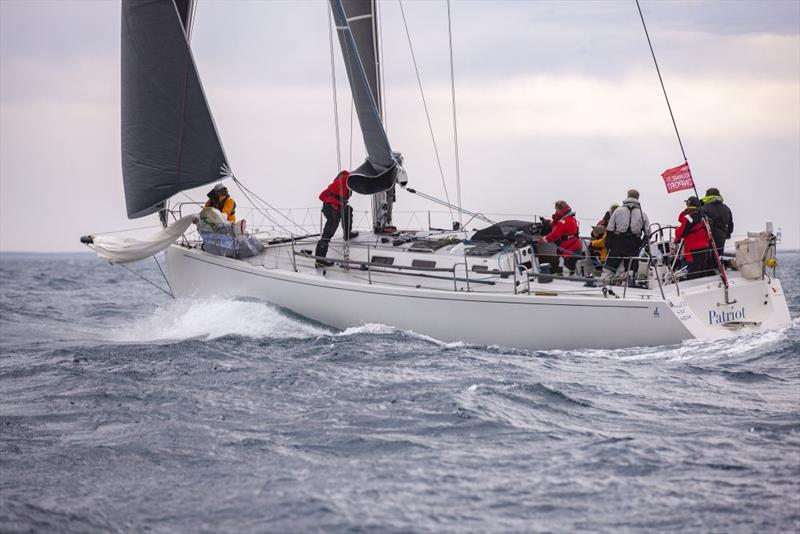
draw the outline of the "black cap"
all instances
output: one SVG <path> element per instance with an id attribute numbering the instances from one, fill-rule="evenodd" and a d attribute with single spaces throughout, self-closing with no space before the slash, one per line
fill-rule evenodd
<path id="1" fill-rule="evenodd" d="M 686 198 L 685 204 L 688 206 L 700 207 L 701 205 L 700 201 L 697 197 L 693 196 L 690 196 L 687 200 Z"/>
<path id="2" fill-rule="evenodd" d="M 719 190 L 716 188 L 711 187 L 713 188 L 708 188 L 706 192 L 706 196 L 719 196 L 720 194 Z"/>

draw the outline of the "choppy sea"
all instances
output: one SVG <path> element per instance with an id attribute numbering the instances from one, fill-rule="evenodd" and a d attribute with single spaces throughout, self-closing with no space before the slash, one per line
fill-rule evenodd
<path id="1" fill-rule="evenodd" d="M 119 267 L 111 267 L 89 255 L 2 255 L 0 264 L 0 532 L 640 532 L 645 531 L 798 532 L 800 518 L 800 254 L 780 254 L 780 274 L 788 292 L 793 322 L 785 330 L 729 340 L 609 351 L 588 350 L 531 352 L 440 341 L 377 324 L 337 331 L 257 301 L 171 299 Z M 136 269 L 155 280 L 160 275 L 152 262 Z"/>

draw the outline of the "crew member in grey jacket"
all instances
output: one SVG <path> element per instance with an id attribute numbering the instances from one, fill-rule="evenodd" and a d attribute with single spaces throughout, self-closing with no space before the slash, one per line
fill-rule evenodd
<path id="1" fill-rule="evenodd" d="M 642 211 L 639 199 L 639 192 L 631 188 L 627 193 L 627 197 L 619 208 L 614 211 L 608 223 L 606 240 L 609 251 L 603 273 L 607 277 L 613 276 L 624 261 L 624 272 L 638 269 L 638 260 L 631 261 L 631 257 L 637 256 L 643 244 L 649 240 L 650 234 L 649 228 L 650 224 L 647 215 Z"/>

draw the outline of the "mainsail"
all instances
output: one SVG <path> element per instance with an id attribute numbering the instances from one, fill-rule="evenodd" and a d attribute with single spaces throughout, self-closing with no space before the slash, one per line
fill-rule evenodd
<path id="1" fill-rule="evenodd" d="M 189 46 L 187 36 L 191 26 L 192 0 L 123 0 L 122 5 L 121 65 L 122 77 L 122 115 L 121 120 L 122 168 L 128 218 L 141 217 L 158 211 L 165 200 L 181 191 L 200 186 L 220 179 L 222 170 L 229 167 L 209 109 Z"/>
<path id="2" fill-rule="evenodd" d="M 402 170 L 397 161 L 400 155 L 393 153 L 382 123 L 378 103 L 379 87 L 372 28 L 359 28 L 358 32 L 362 39 L 362 49 L 356 43 L 355 36 L 356 30 L 351 28 L 349 18 L 354 24 L 360 20 L 366 21 L 369 25 L 373 24 L 371 5 L 363 6 L 372 2 L 350 0 L 348 4 L 349 12 L 345 10 L 342 0 L 329 0 L 334 18 L 357 114 L 368 156 L 366 161 L 351 173 L 348 184 L 351 189 L 361 194 L 374 194 L 391 189 Z M 364 63 L 369 63 L 373 82 L 372 85 Z M 366 14 L 370 18 L 363 18 Z"/>
<path id="3" fill-rule="evenodd" d="M 343 5 L 360 60 L 363 65 L 368 85 L 377 108 L 379 117 L 383 120 L 383 95 L 380 74 L 380 59 L 378 43 L 377 6 L 377 0 L 342 0 Z M 373 228 L 377 232 L 381 232 L 386 228 L 392 225 L 392 207 L 396 196 L 393 187 L 387 190 L 372 195 Z"/>

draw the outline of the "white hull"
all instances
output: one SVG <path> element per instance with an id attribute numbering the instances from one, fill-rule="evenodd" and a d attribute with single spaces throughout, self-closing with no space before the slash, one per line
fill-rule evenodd
<path id="1" fill-rule="evenodd" d="M 596 289 L 575 295 L 575 283 L 531 284 L 531 294 L 514 294 L 512 289 L 479 288 L 467 292 L 461 283 L 459 292 L 441 281 L 441 289 L 416 287 L 399 275 L 372 275 L 371 281 L 363 271 L 332 268 L 326 272 L 297 264 L 298 269 L 267 266 L 270 250 L 258 261 L 243 261 L 211 255 L 200 250 L 174 245 L 167 250 L 168 280 L 176 297 L 246 297 L 264 300 L 316 321 L 341 329 L 368 323 L 379 323 L 431 336 L 439 340 L 532 349 L 617 348 L 635 346 L 671 344 L 694 338 L 714 339 L 780 328 L 790 323 L 788 309 L 779 280 L 745 280 L 732 272 L 729 296 L 736 303 L 724 304 L 724 293 L 717 278 L 709 278 L 680 283 L 680 296 L 675 285 L 665 286 L 663 299 L 659 289 L 629 289 L 625 298 L 604 296 Z M 621 297 L 623 289 L 615 288 Z"/>

